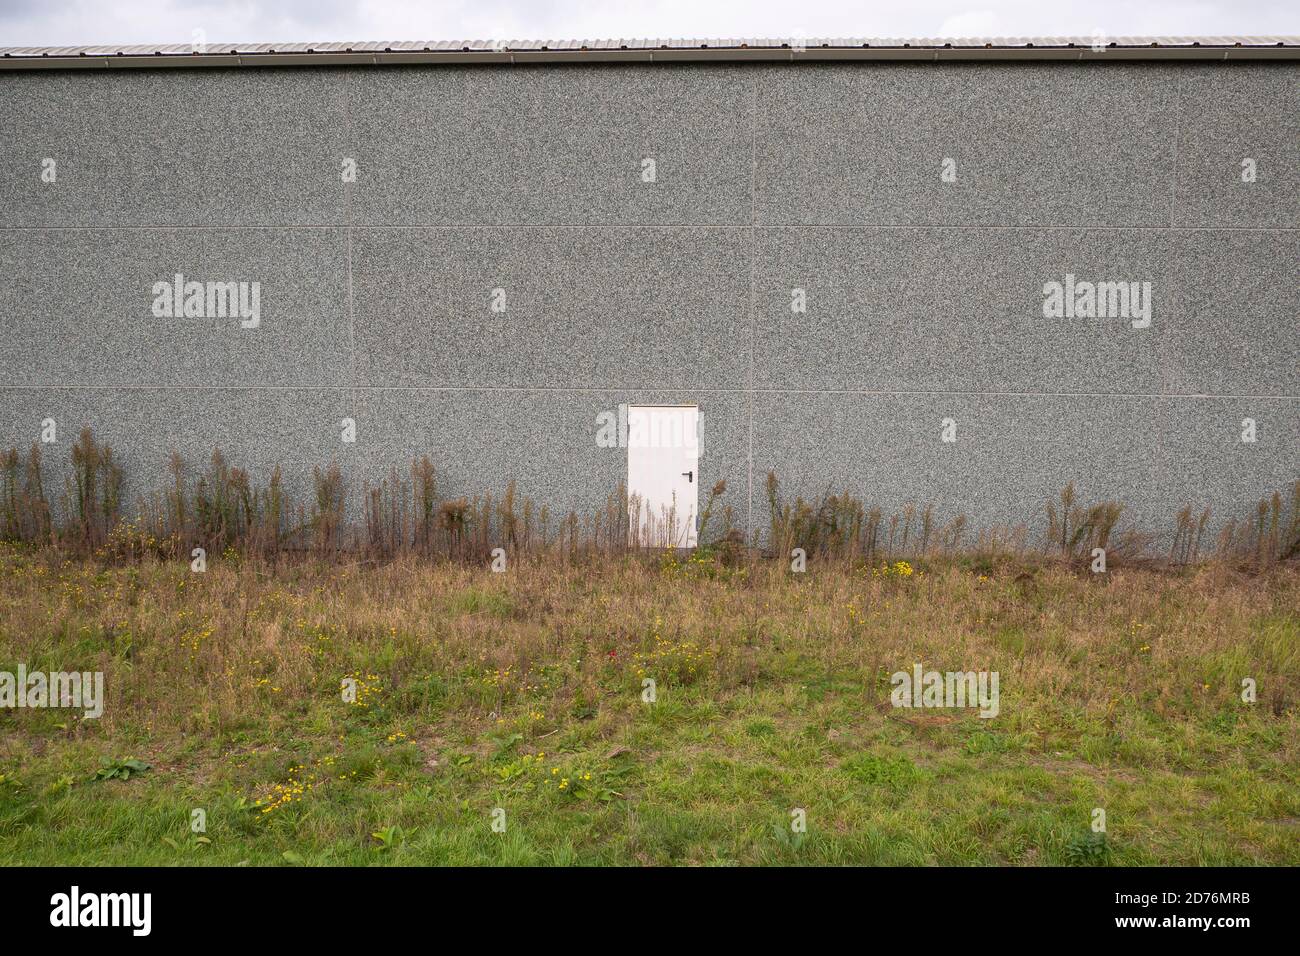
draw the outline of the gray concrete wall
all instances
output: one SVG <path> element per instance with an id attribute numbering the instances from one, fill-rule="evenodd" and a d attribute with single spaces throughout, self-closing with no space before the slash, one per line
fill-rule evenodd
<path id="1" fill-rule="evenodd" d="M 848 488 L 887 508 L 933 501 L 940 515 L 1040 526 L 1043 501 L 1072 478 L 1086 497 L 1119 497 L 1145 526 L 1162 531 L 1184 502 L 1233 514 L 1300 476 L 1300 162 L 1300 87 L 1296 65 L 1184 64 L 883 64 L 0 72 L 0 445 L 30 445 L 46 417 L 59 421 L 61 462 L 81 425 L 92 425 L 128 465 L 129 495 L 160 485 L 171 448 L 201 463 L 215 446 L 263 476 L 278 462 L 299 489 L 315 464 L 340 461 L 356 488 L 428 451 L 450 495 L 501 489 L 507 480 L 554 509 L 595 509 L 626 474 L 625 451 L 596 446 L 596 415 L 623 402 L 699 402 L 704 420 L 703 489 L 726 477 L 731 504 L 758 530 L 767 522 L 762 479 L 772 467 L 790 492 Z M 1070 273 L 1087 280 L 1151 282 L 1152 326 L 1137 330 L 1125 319 L 1043 319 L 1043 284 Z M 261 326 L 244 330 L 236 318 L 155 318 L 151 287 L 173 277 L 261 283 Z M 357 444 L 339 442 L 342 418 L 358 421 Z M 1239 440 L 1244 417 L 1258 421 L 1257 442 Z M 939 441 L 944 418 L 956 422 L 957 442 Z M 805 289 L 807 311 L 791 312 L 792 289 Z M 56 160 L 56 182 L 41 181 L 43 159 Z M 1255 160 L 1256 181 L 1241 182 L 1242 159 Z M 506 312 L 492 312 L 492 289 L 505 290 Z M 956 160 L 956 182 L 941 179 L 944 158 Z M 354 184 L 339 175 L 345 159 L 358 164 Z M 642 182 L 643 160 L 655 160 L 655 183 Z"/>

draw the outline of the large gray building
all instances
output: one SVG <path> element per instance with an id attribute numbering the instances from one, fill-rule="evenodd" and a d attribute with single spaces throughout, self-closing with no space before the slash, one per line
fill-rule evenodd
<path id="1" fill-rule="evenodd" d="M 26 447 L 57 422 L 56 460 L 88 424 L 127 467 L 129 497 L 163 484 L 173 448 L 200 465 L 215 447 L 264 476 L 277 462 L 300 488 L 314 465 L 338 461 L 356 489 L 428 452 L 449 495 L 501 490 L 508 480 L 554 510 L 595 510 L 629 474 L 629 442 L 615 432 L 643 406 L 695 407 L 702 436 L 693 467 L 667 455 L 662 468 L 705 490 L 721 478 L 744 525 L 766 525 L 765 475 L 774 469 L 788 493 L 848 489 L 888 509 L 912 502 L 983 524 L 1041 520 L 1044 501 L 1073 479 L 1084 497 L 1122 499 L 1133 521 L 1166 530 L 1184 502 L 1235 515 L 1300 476 L 1300 162 L 1300 37 L 1021 41 L 616 41 L 611 43 L 399 44 L 6 50 L 0 58 L 0 445 Z"/>

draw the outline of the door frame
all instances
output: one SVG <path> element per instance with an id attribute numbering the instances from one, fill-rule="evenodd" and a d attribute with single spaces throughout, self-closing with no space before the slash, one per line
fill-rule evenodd
<path id="1" fill-rule="evenodd" d="M 632 546 L 666 548 L 689 549 L 697 546 L 701 449 L 699 424 L 701 413 L 699 402 L 663 403 L 639 403 L 627 402 L 627 455 L 625 468 L 629 542 Z M 689 466 L 690 477 L 688 481 L 692 497 L 685 517 L 679 516 L 675 489 L 672 506 L 660 504 L 658 516 L 642 509 L 644 501 L 632 483 L 633 449 L 643 447 L 632 443 L 632 419 L 635 411 L 652 412 L 657 409 L 670 410 L 693 409 L 693 444 L 666 447 L 683 453 Z M 650 443 L 647 448 L 660 448 L 665 446 Z"/>

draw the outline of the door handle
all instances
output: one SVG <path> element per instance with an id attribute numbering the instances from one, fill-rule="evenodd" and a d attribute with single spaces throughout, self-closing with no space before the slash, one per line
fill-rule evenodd
<path id="1" fill-rule="evenodd" d="M 688 477 L 688 483 L 693 483 L 693 471 L 689 471 L 681 474 Z"/>

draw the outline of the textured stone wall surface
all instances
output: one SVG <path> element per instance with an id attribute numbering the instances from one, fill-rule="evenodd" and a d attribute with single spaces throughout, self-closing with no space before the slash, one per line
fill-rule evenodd
<path id="1" fill-rule="evenodd" d="M 552 510 L 595 510 L 626 475 L 626 451 L 597 444 L 597 416 L 624 403 L 698 403 L 704 424 L 701 488 L 725 477 L 728 501 L 754 530 L 767 524 L 764 477 L 773 468 L 789 493 L 848 489 L 889 510 L 913 502 L 975 523 L 1042 522 L 1044 501 L 1073 479 L 1084 498 L 1119 498 L 1142 525 L 1165 533 L 1183 503 L 1236 515 L 1300 475 L 1300 69 L 1295 65 L 1010 63 L 182 70 L 0 73 L 0 446 L 26 448 L 54 418 L 59 442 L 45 449 L 58 486 L 76 431 L 88 424 L 126 466 L 128 499 L 163 485 L 172 449 L 201 467 L 215 446 L 262 478 L 279 463 L 291 488 L 305 490 L 313 466 L 338 461 L 355 491 L 428 452 L 449 495 L 501 490 L 507 481 Z M 180 276 L 199 283 L 257 283 L 256 314 L 159 314 L 157 286 Z M 1132 314 L 1044 316 L 1047 284 L 1125 282 Z M 343 419 L 356 421 L 356 443 L 340 441 Z"/>

